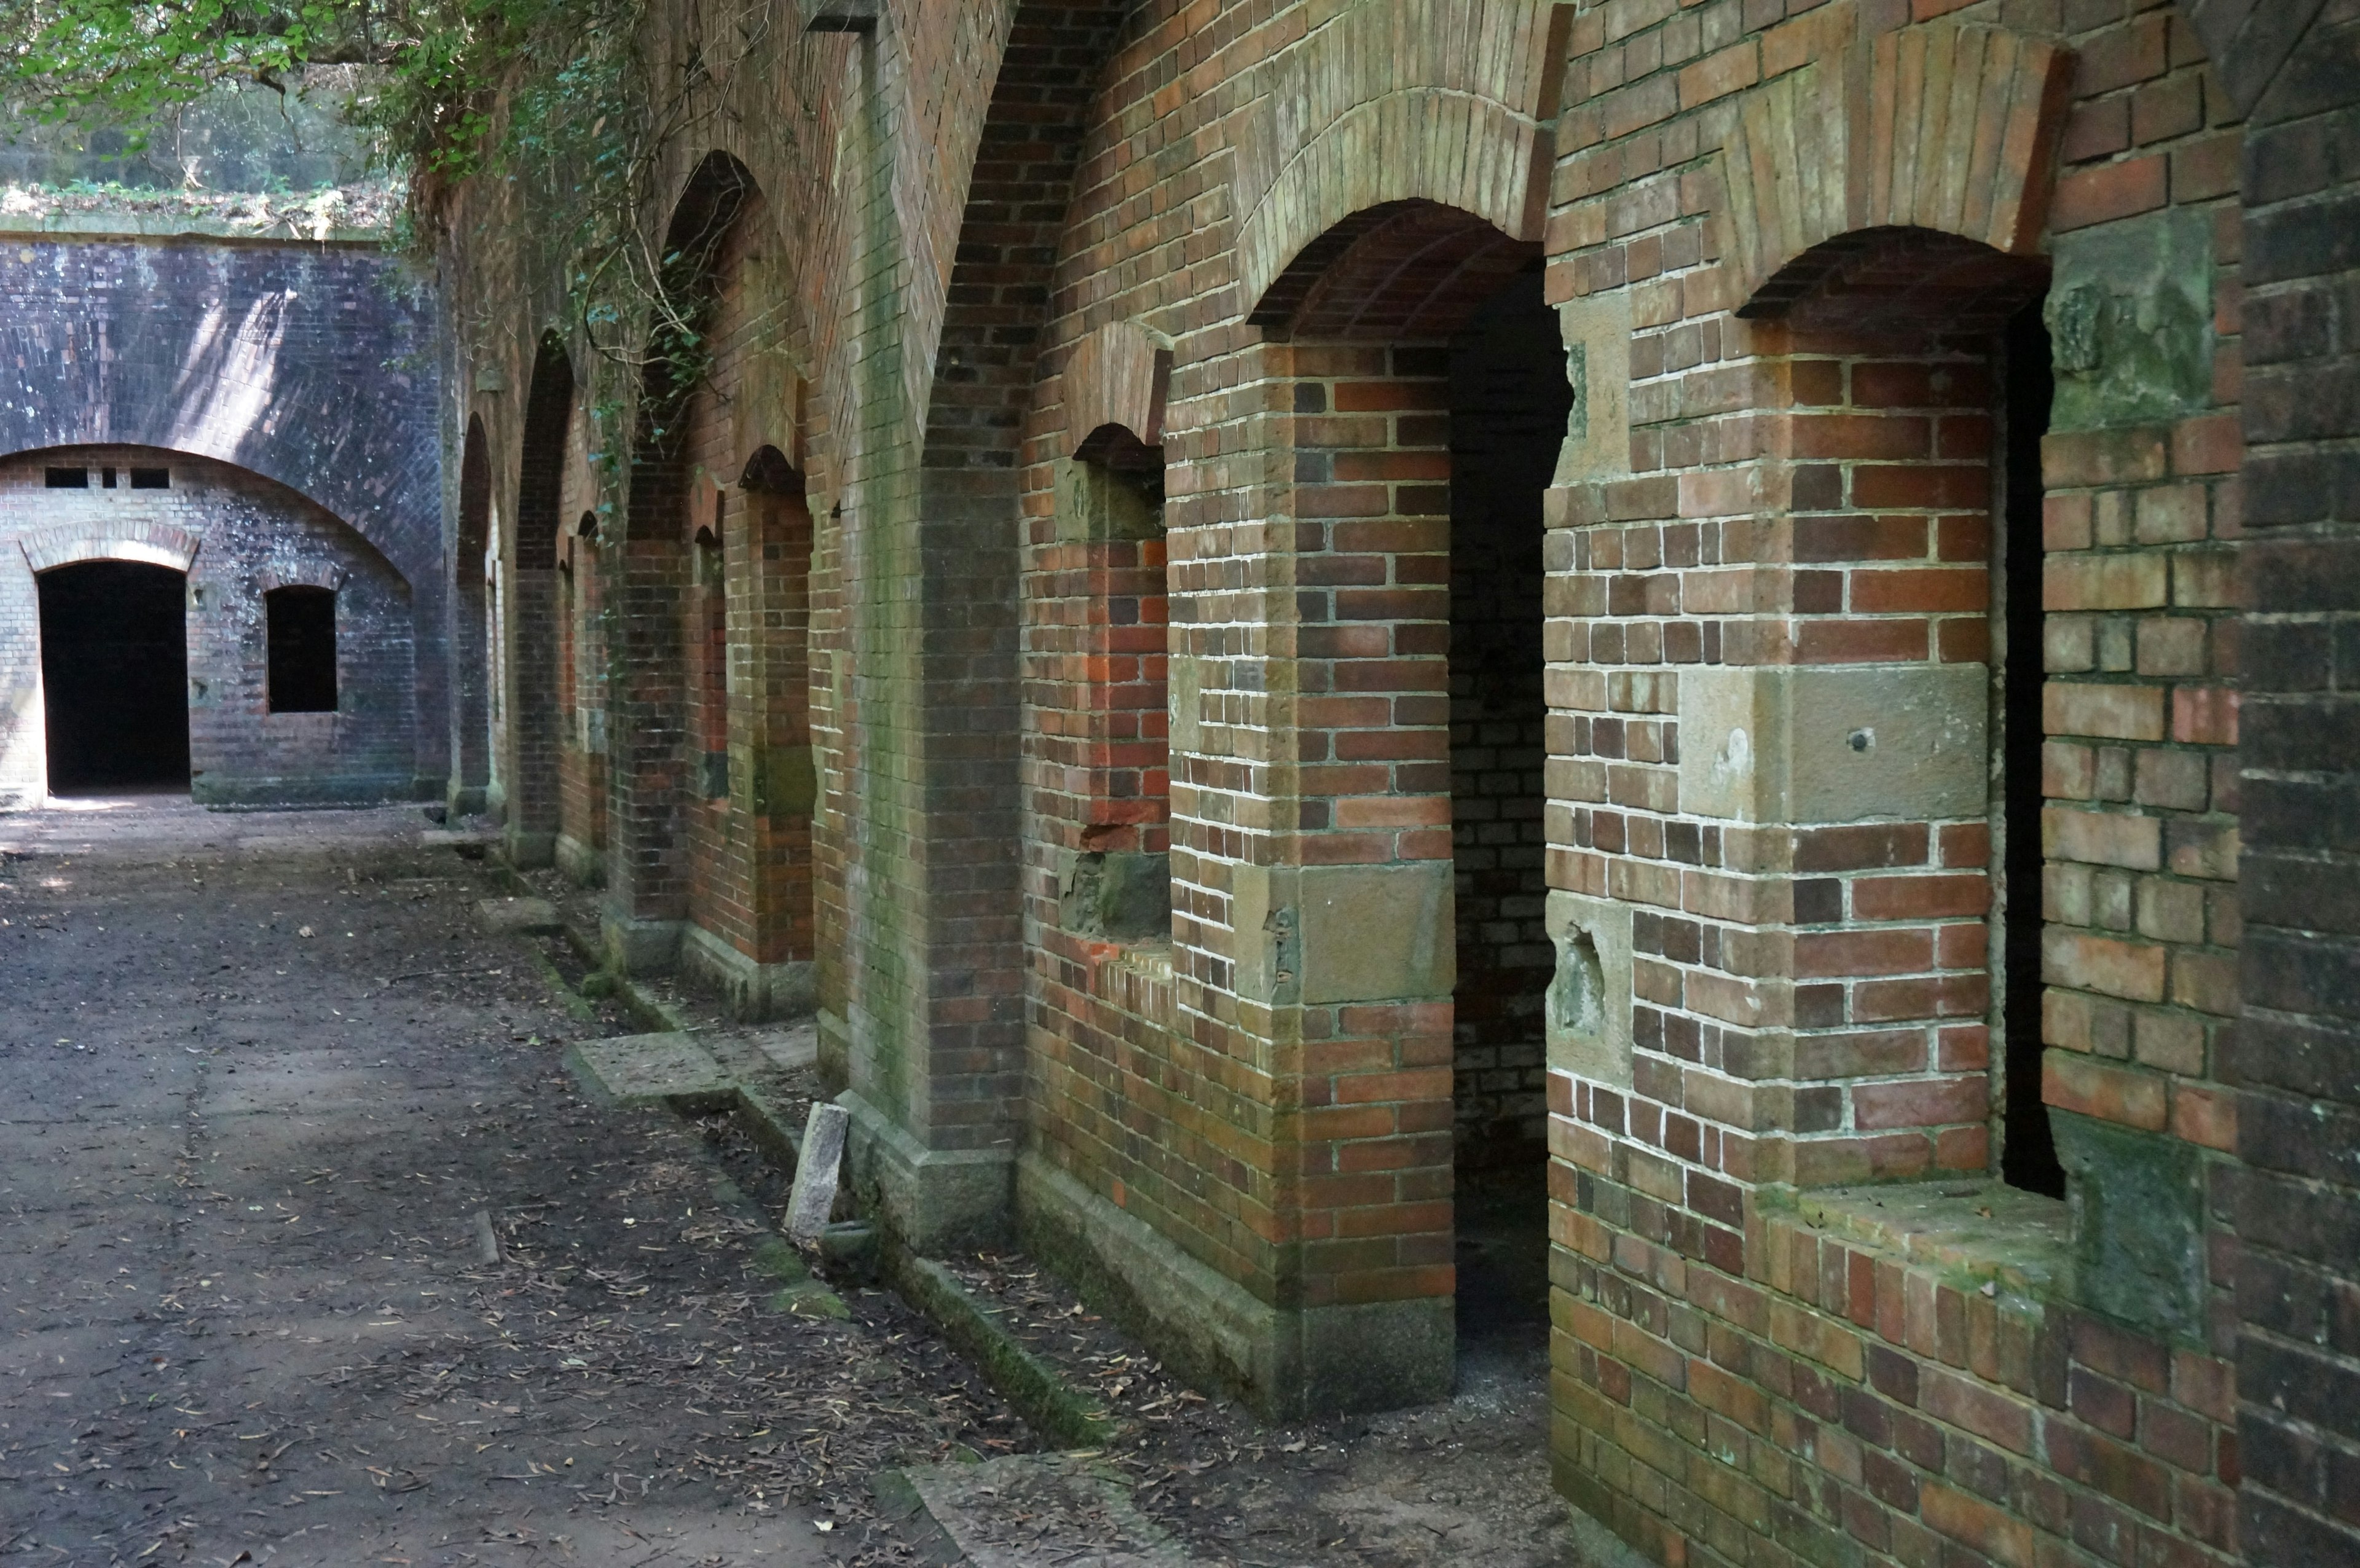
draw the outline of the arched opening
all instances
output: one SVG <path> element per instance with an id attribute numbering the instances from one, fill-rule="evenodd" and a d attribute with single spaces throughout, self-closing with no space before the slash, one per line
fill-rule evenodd
<path id="1" fill-rule="evenodd" d="M 1925 953 L 1923 983 L 1912 991 L 1881 970 L 1874 1004 L 1861 988 L 1821 983 L 1801 1008 L 1798 1053 L 1875 1080 L 1832 1083 L 1852 1103 L 1848 1124 L 1877 1142 L 1879 1167 L 1895 1175 L 1995 1171 L 2018 1188 L 2060 1196 L 2065 1187 L 2042 1094 L 2044 544 L 2041 450 L 2055 387 L 2042 307 L 2048 266 L 1929 229 L 1879 227 L 1816 245 L 1769 278 L 1744 313 L 1783 325 L 1795 446 L 1794 584 L 1797 656 L 1816 668 L 1873 666 L 1893 712 L 1963 691 L 1940 674 L 1965 665 L 1988 671 L 1988 691 L 1954 699 L 1983 702 L 1987 756 L 1963 756 L 1963 812 L 1926 822 L 1924 865 L 1886 865 L 1797 884 L 1797 942 L 1870 935 L 1885 952 Z M 1809 1040 L 1874 1025 L 1887 1043 L 1867 1062 Z M 1875 744 L 1873 725 L 1856 732 L 1854 749 Z M 1922 1005 L 1896 1009 L 1885 998 L 1921 996 Z"/>
<path id="2" fill-rule="evenodd" d="M 454 814 L 473 814 L 486 810 L 491 776 L 492 621 L 486 584 L 492 482 L 487 441 L 480 416 L 470 418 L 464 441 L 460 479 L 458 525 L 453 560 L 452 627 L 453 767 L 446 804 Z"/>
<path id="3" fill-rule="evenodd" d="M 1171 908 L 1164 453 L 1121 425 L 1107 424 L 1085 436 L 1059 476 L 1054 541 L 1039 553 L 1032 599 L 1043 629 L 1035 633 L 1033 697 L 1036 753 L 1076 800 L 1073 857 L 1058 886 L 1060 925 L 1082 943 L 1162 944 L 1171 937 Z"/>
<path id="4" fill-rule="evenodd" d="M 558 644 L 560 724 L 563 743 L 561 755 L 559 855 L 570 876 L 593 884 L 604 876 L 601 855 L 606 846 L 607 805 L 605 638 L 600 611 L 603 592 L 599 556 L 599 526 L 595 511 L 581 511 L 564 543 L 560 570 L 561 599 Z"/>
<path id="5" fill-rule="evenodd" d="M 803 476 L 775 447 L 763 446 L 747 462 L 738 479 L 744 509 L 744 564 L 737 592 L 747 633 L 736 694 L 747 736 L 756 953 L 759 964 L 809 965 L 817 951 L 813 831 L 819 789 L 810 718 L 810 581 L 814 537 Z"/>
<path id="6" fill-rule="evenodd" d="M 89 561 L 42 572 L 37 580 L 50 794 L 67 796 L 121 791 L 187 791 L 191 782 L 185 572 L 158 565 L 120 561 Z"/>
<path id="7" fill-rule="evenodd" d="M 552 853 L 558 824 L 560 711 L 558 659 L 561 643 L 558 563 L 563 525 L 563 495 L 574 391 L 571 365 L 559 338 L 545 334 L 537 354 L 524 415 L 511 568 L 506 583 L 504 631 L 513 654 L 508 659 L 505 737 L 509 752 L 506 773 L 507 833 L 511 860 L 519 865 L 544 865 Z"/>
<path id="8" fill-rule="evenodd" d="M 1448 856 L 1455 964 L 1448 996 L 1417 995 L 1432 979 L 1404 978 L 1397 1068 L 1407 1073 L 1448 1051 L 1451 1099 L 1398 1110 L 1398 1127 L 1452 1129 L 1448 1140 L 1406 1139 L 1393 1196 L 1409 1216 L 1435 1214 L 1432 1195 L 1448 1192 L 1462 1374 L 1536 1377 L 1546 1361 L 1549 1301 L 1545 1000 L 1555 961 L 1546 925 L 1543 509 L 1572 401 L 1556 317 L 1542 298 L 1539 249 L 1459 211 L 1420 200 L 1365 212 L 1309 247 L 1274 284 L 1295 365 L 1297 577 L 1304 650 L 1328 655 L 1302 677 L 1335 725 L 1317 739 L 1305 720 L 1306 824 L 1358 836 L 1353 854 L 1409 869 Z M 1433 1029 L 1437 1016 L 1449 1019 L 1447 1046 Z"/>
<path id="9" fill-rule="evenodd" d="M 600 544 L 616 593 L 603 624 L 617 645 L 606 650 L 614 669 L 628 675 L 608 693 L 609 937 L 627 968 L 665 967 L 676 960 L 699 884 L 709 887 L 723 857 L 715 851 L 727 831 L 727 794 L 708 796 L 710 703 L 703 685 L 709 643 L 709 599 L 721 586 L 702 582 L 696 531 L 714 525 L 714 514 L 695 515 L 696 471 L 711 472 L 728 438 L 729 403 L 715 381 L 733 370 L 729 332 L 716 326 L 727 305 L 727 253 L 758 191 L 749 173 L 734 157 L 715 151 L 693 173 L 667 229 L 658 281 L 662 302 L 645 350 L 628 497 L 620 537 Z"/>

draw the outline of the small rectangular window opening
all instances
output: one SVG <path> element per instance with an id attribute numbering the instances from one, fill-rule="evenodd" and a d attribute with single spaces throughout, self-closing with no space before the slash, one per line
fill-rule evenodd
<path id="1" fill-rule="evenodd" d="M 102 487 L 109 489 L 116 488 L 116 471 L 112 465 L 100 469 Z"/>
<path id="2" fill-rule="evenodd" d="M 87 469 L 77 467 L 49 467 L 45 470 L 45 487 L 52 489 L 86 489 L 90 487 Z"/>
<path id="3" fill-rule="evenodd" d="M 336 593 L 330 588 L 292 586 L 271 590 L 266 594 L 268 710 L 273 713 L 334 712 L 338 706 L 336 630 Z"/>
<path id="4" fill-rule="evenodd" d="M 130 487 L 134 489 L 164 489 L 169 487 L 169 470 L 162 467 L 134 467 L 128 470 Z"/>

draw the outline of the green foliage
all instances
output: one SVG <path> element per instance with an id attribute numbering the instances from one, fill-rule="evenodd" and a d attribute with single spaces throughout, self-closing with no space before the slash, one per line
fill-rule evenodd
<path id="1" fill-rule="evenodd" d="M 634 0 L 0 0 L 0 61 L 9 96 L 49 122 L 112 123 L 137 139 L 163 115 L 224 86 L 253 82 L 284 89 L 311 66 L 370 66 L 376 89 L 356 102 L 355 115 L 375 136 L 383 160 L 446 181 L 477 171 L 495 152 L 498 95 L 522 76 L 574 71 L 621 22 L 627 32 L 639 15 Z"/>
<path id="2" fill-rule="evenodd" d="M 410 201 L 395 235 L 401 247 L 423 253 L 442 244 L 455 187 L 471 180 L 507 196 L 469 207 L 511 227 L 477 237 L 511 251 L 529 277 L 541 268 L 563 276 L 573 321 L 600 359 L 617 370 L 626 407 L 646 387 L 659 394 L 647 415 L 661 428 L 704 371 L 702 240 L 690 255 L 666 254 L 657 187 L 666 149 L 697 143 L 733 72 L 762 46 L 771 23 L 769 0 L 746 0 L 714 30 L 727 46 L 673 38 L 648 24 L 648 0 L 0 0 L 0 93 L 49 121 L 143 127 L 222 87 L 257 82 L 285 90 L 317 65 L 363 65 L 368 84 L 349 109 L 384 167 L 408 175 Z M 623 408 L 604 405 L 602 452 L 628 451 Z"/>

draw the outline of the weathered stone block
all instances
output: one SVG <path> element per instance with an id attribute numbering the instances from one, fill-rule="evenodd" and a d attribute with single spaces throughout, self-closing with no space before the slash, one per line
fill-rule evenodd
<path id="1" fill-rule="evenodd" d="M 1686 670 L 1680 676 L 1680 807 L 1699 814 L 1755 822 L 1836 823 L 1885 820 L 1921 821 L 1981 814 L 1986 802 L 1988 671 L 1982 664 L 1898 665 L 1881 669 L 1723 668 Z"/>
<path id="2" fill-rule="evenodd" d="M 2210 408 L 2212 398 L 2212 226 L 2210 215 L 2194 209 L 2172 209 L 2059 234 L 2055 242 L 2055 269 L 2046 311 L 2052 342 L 2056 385 L 2051 429 L 2067 430 L 2131 426 L 2175 419 Z"/>
<path id="3" fill-rule="evenodd" d="M 1116 851 L 1076 854 L 1061 883 L 1061 920 L 1066 931 L 1111 942 L 1134 942 L 1163 940 L 1170 936 L 1171 879 L 1169 854 Z"/>
<path id="4" fill-rule="evenodd" d="M 1298 1002 L 1307 1005 L 1448 996 L 1456 980 L 1452 863 L 1437 861 L 1400 865 L 1270 868 L 1240 866 L 1234 873 L 1233 913 L 1239 994 L 1279 1005 Z"/>
<path id="5" fill-rule="evenodd" d="M 1622 1088 L 1632 1083 L 1632 907 L 1623 901 L 1552 890 L 1547 898 L 1546 924 L 1557 955 L 1557 973 L 1546 993 L 1546 1028 L 1549 1067 Z"/>
<path id="6" fill-rule="evenodd" d="M 2118 1127 L 2089 1116 L 2052 1110 L 2050 1119 L 2060 1160 L 2065 1168 L 2073 1225 L 2073 1295 L 2092 1311 L 2179 1340 L 2201 1344 L 2206 1340 L 2207 1250 L 2205 1243 L 2202 1170 L 2199 1149 L 2178 1138 Z"/>

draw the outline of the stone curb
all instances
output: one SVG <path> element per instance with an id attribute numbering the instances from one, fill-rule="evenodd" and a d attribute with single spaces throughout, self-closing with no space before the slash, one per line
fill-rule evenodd
<path id="1" fill-rule="evenodd" d="M 895 1528 L 902 1541 L 912 1549 L 915 1561 L 928 1568 L 960 1568 L 970 1561 L 934 1516 L 905 1469 L 880 1470 L 872 1479 L 871 1488 L 880 1517 Z"/>
<path id="2" fill-rule="evenodd" d="M 1123 1429 L 1083 1392 L 1017 1339 L 941 1264 L 913 1255 L 887 1237 L 880 1247 L 883 1278 L 906 1301 L 934 1322 L 948 1341 L 977 1365 L 998 1392 L 1044 1438 L 1065 1448 L 1100 1448 L 1114 1440 Z M 606 957 L 595 937 L 568 921 L 562 936 L 641 1026 L 650 1032 L 694 1033 L 688 1021 L 628 977 L 602 968 Z M 730 1110 L 765 1157 L 782 1171 L 792 1171 L 803 1135 L 758 1088 L 736 1081 L 726 1093 Z M 519 896 L 531 892 L 522 877 L 504 863 L 494 863 L 495 877 Z M 566 1052 L 567 1066 L 578 1082 L 595 1082 L 574 1051 Z M 544 956 L 541 961 L 563 996 L 571 996 Z M 812 1284 L 842 1310 L 841 1301 L 814 1279 Z M 791 1285 L 772 1299 L 775 1306 L 800 1287 Z"/>
<path id="3" fill-rule="evenodd" d="M 885 1472 L 871 1484 L 882 1515 L 896 1525 L 929 1563 L 967 1563 L 982 1568 L 1207 1568 L 1209 1564 L 1135 1506 L 1131 1484 L 1094 1452 L 1036 1453 L 973 1462 L 954 1462 Z M 1079 1547 L 1045 1541 L 1010 1541 L 1000 1527 L 1024 1519 L 1026 1508 L 1043 1493 L 1057 1496 L 1096 1515 L 1118 1532 L 1120 1544 Z"/>
<path id="4" fill-rule="evenodd" d="M 941 1263 L 917 1256 L 886 1237 L 881 1249 L 884 1277 L 901 1296 L 934 1322 L 945 1338 L 985 1373 L 989 1381 L 1045 1440 L 1070 1450 L 1103 1448 L 1120 1436 L 1123 1427 L 1048 1363 L 1031 1351 Z"/>

